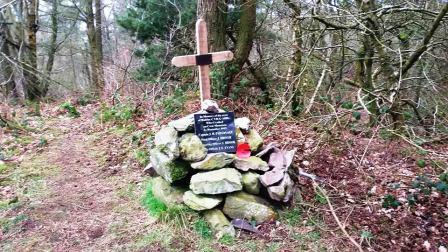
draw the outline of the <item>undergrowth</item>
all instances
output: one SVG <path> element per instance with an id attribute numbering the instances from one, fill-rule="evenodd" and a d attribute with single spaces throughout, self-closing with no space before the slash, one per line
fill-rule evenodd
<path id="1" fill-rule="evenodd" d="M 80 114 L 77 110 L 75 106 L 68 101 L 66 101 L 59 106 L 67 112 L 70 117 L 76 118 L 80 116 Z"/>
<path id="2" fill-rule="evenodd" d="M 121 124 L 125 124 L 133 119 L 137 116 L 141 114 L 139 107 L 133 104 L 129 103 L 118 103 L 118 104 L 111 106 L 107 106 L 109 105 L 102 104 L 100 111 L 97 114 L 97 119 L 101 122 L 111 122 Z"/>

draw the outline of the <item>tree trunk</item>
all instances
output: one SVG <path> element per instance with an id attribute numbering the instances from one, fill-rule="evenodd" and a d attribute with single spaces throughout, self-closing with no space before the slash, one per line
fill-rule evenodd
<path id="1" fill-rule="evenodd" d="M 103 90 L 104 86 L 102 79 L 102 65 L 100 56 L 100 52 L 98 46 L 96 29 L 95 28 L 95 16 L 93 10 L 92 3 L 93 5 L 93 0 L 85 0 L 85 9 L 87 32 L 90 58 L 91 78 L 91 85 L 93 88 L 96 95 L 100 96 Z"/>
<path id="2" fill-rule="evenodd" d="M 54 63 L 55 56 L 57 49 L 58 22 L 58 17 L 57 19 L 59 1 L 57 0 L 53 0 L 52 4 L 52 8 L 50 16 L 51 26 L 50 25 L 51 31 L 51 33 L 49 46 L 47 51 L 48 57 L 47 63 L 46 63 L 44 71 L 44 75 L 43 86 L 42 95 L 45 97 L 48 91 L 50 82 L 50 78 Z"/>
<path id="3" fill-rule="evenodd" d="M 38 0 L 25 0 L 26 20 L 26 26 L 25 31 L 27 52 L 26 55 L 27 60 L 25 65 L 23 66 L 24 70 L 24 75 L 27 80 L 27 84 L 25 88 L 25 94 L 26 98 L 32 101 L 39 100 L 42 96 L 42 91 L 37 74 L 37 41 L 36 34 L 38 30 L 37 16 L 37 12 L 39 3 Z"/>
<path id="4" fill-rule="evenodd" d="M 227 7 L 227 0 L 199 0 L 197 8 L 198 18 L 201 18 L 205 20 L 207 24 L 209 47 L 210 52 L 226 50 L 226 29 Z"/>
<path id="5" fill-rule="evenodd" d="M 19 97 L 16 91 L 16 84 L 14 78 L 14 72 L 12 63 L 7 60 L 4 57 L 0 56 L 0 75 L 1 73 L 0 83 L 4 83 L 4 87 L 0 89 L 0 91 L 4 93 L 5 98 L 11 97 L 15 98 Z M 13 58 L 11 54 L 10 45 L 10 41 L 12 40 L 9 28 L 7 23 L 12 20 L 7 20 L 7 17 L 4 16 L 2 12 L 0 12 L 0 52 L 6 56 L 6 57 Z"/>
<path id="6" fill-rule="evenodd" d="M 241 10 L 237 36 L 237 41 L 235 45 L 235 49 L 234 58 L 233 62 L 229 64 L 226 68 L 226 75 L 227 87 L 226 96 L 230 96 L 232 92 L 234 79 L 236 75 L 241 70 L 249 56 L 252 48 L 255 33 L 256 19 L 256 0 L 241 0 Z"/>

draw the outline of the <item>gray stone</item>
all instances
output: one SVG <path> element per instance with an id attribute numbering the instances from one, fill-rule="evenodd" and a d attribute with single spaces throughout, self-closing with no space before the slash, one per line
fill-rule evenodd
<path id="1" fill-rule="evenodd" d="M 290 178 L 289 174 L 287 172 L 280 183 L 280 184 L 275 186 L 271 186 L 267 188 L 268 193 L 271 199 L 278 201 L 287 202 L 290 200 L 293 192 L 293 182 Z"/>
<path id="2" fill-rule="evenodd" d="M 286 168 L 286 164 L 284 152 L 278 149 L 276 149 L 270 154 L 268 164 L 269 166 L 274 168 L 275 169 L 282 169 Z"/>
<path id="3" fill-rule="evenodd" d="M 259 150 L 263 145 L 263 140 L 262 138 L 256 130 L 252 129 L 250 129 L 249 132 L 246 137 L 248 143 L 250 147 L 252 152 L 255 152 Z"/>
<path id="4" fill-rule="evenodd" d="M 247 192 L 253 194 L 259 194 L 260 190 L 260 183 L 259 179 L 260 175 L 256 173 L 252 172 L 248 172 L 243 174 L 242 173 L 242 177 L 243 189 Z"/>
<path id="5" fill-rule="evenodd" d="M 231 154 L 224 153 L 222 152 L 223 153 L 218 153 L 208 154 L 205 158 L 205 159 L 199 162 L 194 163 L 190 164 L 193 169 L 206 170 L 210 170 L 222 168 L 227 166 L 233 162 L 235 158 L 235 155 Z"/>
<path id="6" fill-rule="evenodd" d="M 246 117 L 241 117 L 243 118 L 236 118 L 235 121 L 235 127 L 240 129 L 244 132 L 245 132 L 249 131 L 250 127 L 250 119 Z"/>
<path id="7" fill-rule="evenodd" d="M 183 203 L 183 197 L 185 190 L 175 187 L 171 186 L 167 181 L 160 177 L 156 177 L 151 180 L 152 184 L 152 191 L 155 198 L 160 200 L 161 201 L 166 205 L 169 207 L 173 207 L 178 206 L 178 205 Z"/>
<path id="8" fill-rule="evenodd" d="M 261 175 L 259 179 L 262 184 L 266 187 L 270 186 L 277 183 L 281 181 L 285 175 L 286 171 L 286 169 L 274 169 L 272 170 L 267 172 L 262 175 Z"/>
<path id="9" fill-rule="evenodd" d="M 261 158 L 272 153 L 273 151 L 278 150 L 279 152 L 278 145 L 278 144 L 274 142 L 272 142 L 265 146 L 260 152 L 255 155 L 256 156 Z"/>
<path id="10" fill-rule="evenodd" d="M 215 113 L 219 112 L 219 107 L 216 101 L 210 100 L 204 100 L 201 104 L 201 109 L 209 113 Z"/>
<path id="11" fill-rule="evenodd" d="M 237 127 L 235 131 L 236 133 L 236 137 L 237 143 L 244 143 L 246 142 L 246 138 L 245 137 L 241 130 L 238 128 Z"/>
<path id="12" fill-rule="evenodd" d="M 150 150 L 150 161 L 152 166 L 158 175 L 162 177 L 171 184 L 174 181 L 179 180 L 183 178 L 188 174 L 189 164 L 184 161 L 180 160 L 176 160 L 172 153 L 168 148 L 163 145 L 160 145 Z"/>
<path id="13" fill-rule="evenodd" d="M 222 169 L 205 172 L 201 172 L 196 174 L 191 177 L 190 185 L 190 189 L 196 194 L 219 194 L 232 192 L 242 190 L 242 176 L 236 169 L 230 168 L 222 168 Z"/>
<path id="14" fill-rule="evenodd" d="M 277 214 L 268 202 L 261 198 L 244 192 L 236 192 L 238 193 L 229 194 L 226 198 L 224 206 L 223 211 L 226 215 L 234 219 L 244 219 L 250 221 L 255 220 L 257 224 L 276 219 L 277 218 Z"/>
<path id="15" fill-rule="evenodd" d="M 174 128 L 176 131 L 181 132 L 190 131 L 194 130 L 194 114 L 190 114 L 186 116 L 176 120 L 169 122 L 168 125 Z"/>
<path id="16" fill-rule="evenodd" d="M 234 160 L 233 165 L 238 169 L 242 171 L 254 170 L 261 171 L 268 171 L 269 167 L 267 163 L 260 158 L 258 157 L 252 156 L 248 158 L 238 158 L 238 157 Z"/>
<path id="17" fill-rule="evenodd" d="M 192 209 L 198 211 L 200 211 L 214 208 L 222 202 L 223 198 L 218 196 L 212 196 L 208 195 L 208 196 L 194 194 L 192 191 L 186 191 L 183 196 L 183 200 L 186 205 Z"/>
<path id="18" fill-rule="evenodd" d="M 213 210 L 208 210 L 204 212 L 204 218 L 209 224 L 215 235 L 216 239 L 218 239 L 225 235 L 229 235 L 232 237 L 236 236 L 235 235 L 235 230 L 233 226 L 228 220 L 224 214 L 220 210 L 216 209 L 211 209 Z"/>
<path id="19" fill-rule="evenodd" d="M 161 130 L 157 132 L 154 139 L 154 143 L 156 147 L 164 146 L 166 148 L 164 152 L 170 156 L 174 158 L 180 157 L 179 156 L 179 155 L 178 132 L 172 127 L 168 126 L 163 126 Z"/>
<path id="20" fill-rule="evenodd" d="M 284 152 L 285 167 L 288 168 L 292 165 L 295 153 L 296 153 L 297 149 L 298 148 L 295 148 L 292 150 Z"/>
<path id="21" fill-rule="evenodd" d="M 207 153 L 207 149 L 206 149 L 201 141 L 198 136 L 192 133 L 189 133 L 185 134 L 180 138 L 179 143 L 180 155 L 182 159 L 191 162 L 195 162 L 203 160 L 206 157 Z"/>

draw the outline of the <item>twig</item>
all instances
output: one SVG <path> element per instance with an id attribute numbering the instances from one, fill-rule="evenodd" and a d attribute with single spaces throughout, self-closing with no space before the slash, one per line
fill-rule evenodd
<path id="1" fill-rule="evenodd" d="M 346 230 L 345 227 L 340 221 L 334 210 L 334 209 L 330 201 L 328 196 L 325 192 L 323 188 L 320 187 L 317 183 L 313 181 L 313 187 L 315 191 L 318 190 L 320 195 L 322 195 L 325 199 L 330 209 L 330 211 L 335 220 L 338 225 L 340 229 L 343 233 L 358 250 L 358 251 L 363 252 L 363 250 L 360 244 L 351 237 Z"/>

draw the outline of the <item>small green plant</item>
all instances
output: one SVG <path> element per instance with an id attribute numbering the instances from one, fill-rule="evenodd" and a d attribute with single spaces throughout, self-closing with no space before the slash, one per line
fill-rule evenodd
<path id="1" fill-rule="evenodd" d="M 417 166 L 421 168 L 423 168 L 427 165 L 426 164 L 425 160 L 421 159 L 420 159 L 416 161 Z"/>
<path id="2" fill-rule="evenodd" d="M 289 211 L 285 211 L 281 216 L 284 222 L 286 222 L 288 225 L 295 226 L 300 222 L 301 218 L 301 213 L 300 209 L 296 208 L 294 208 Z"/>
<path id="3" fill-rule="evenodd" d="M 76 118 L 80 116 L 80 114 L 77 110 L 75 106 L 73 105 L 68 101 L 66 101 L 59 106 L 67 112 L 71 117 Z"/>
<path id="4" fill-rule="evenodd" d="M 327 201 L 324 195 L 319 192 L 316 192 L 315 198 L 318 202 L 322 204 L 326 204 L 327 202 Z"/>
<path id="5" fill-rule="evenodd" d="M 211 239 L 212 237 L 212 231 L 209 225 L 203 218 L 198 218 L 194 223 L 194 229 L 202 238 L 207 239 Z"/>
<path id="6" fill-rule="evenodd" d="M 38 145 L 39 147 L 43 147 L 48 145 L 48 140 L 44 137 L 40 137 Z"/>
<path id="7" fill-rule="evenodd" d="M 396 197 L 390 194 L 388 194 L 384 196 L 382 204 L 382 207 L 387 209 L 390 208 L 396 208 L 402 204 L 395 198 Z"/>
<path id="8" fill-rule="evenodd" d="M 123 124 L 127 123 L 129 121 L 141 112 L 134 106 L 135 105 L 124 103 L 119 103 L 115 105 L 110 107 L 106 105 L 102 105 L 100 112 L 97 114 L 97 118 L 102 122 L 111 122 Z"/>
<path id="9" fill-rule="evenodd" d="M 219 241 L 219 243 L 224 245 L 229 246 L 233 245 L 235 241 L 233 236 L 232 236 L 228 234 L 224 234 L 218 241 Z"/>
<path id="10" fill-rule="evenodd" d="M 134 155 L 134 156 L 138 163 L 144 166 L 146 166 L 149 162 L 149 156 L 147 151 L 145 150 L 137 149 L 139 150 L 135 150 Z"/>
<path id="11" fill-rule="evenodd" d="M 367 241 L 365 242 L 370 246 L 371 241 L 374 237 L 372 233 L 368 230 L 362 230 L 361 233 L 360 238 L 361 236 L 361 244 L 363 241 Z"/>
<path id="12" fill-rule="evenodd" d="M 342 103 L 341 106 L 342 108 L 347 109 L 351 109 L 355 106 L 354 105 L 351 101 L 346 101 Z"/>

